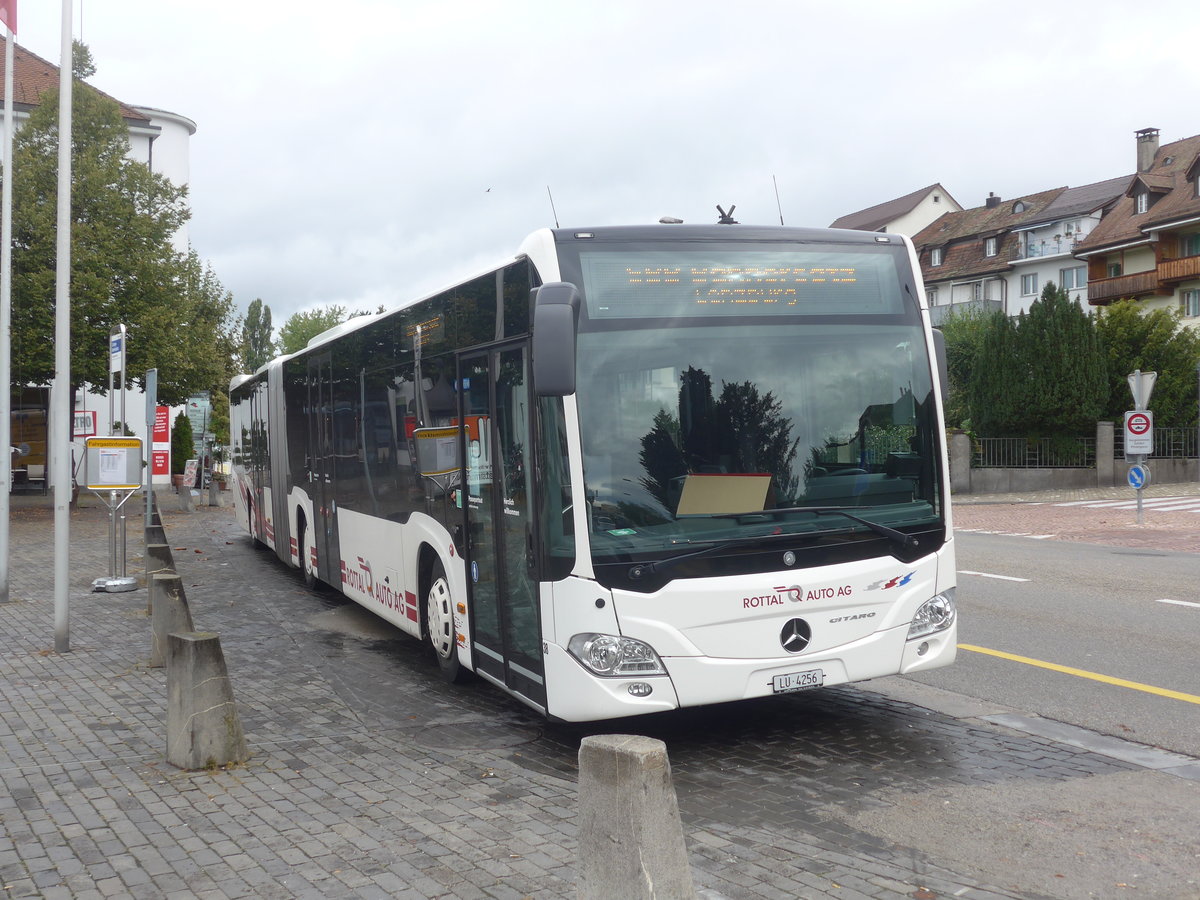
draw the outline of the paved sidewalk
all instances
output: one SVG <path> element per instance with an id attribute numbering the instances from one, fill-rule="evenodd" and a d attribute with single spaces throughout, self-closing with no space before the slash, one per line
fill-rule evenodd
<path id="1" fill-rule="evenodd" d="M 956 532 L 982 532 L 1048 540 L 1094 543 L 1133 548 L 1200 553 L 1200 483 L 1152 485 L 1142 491 L 1142 517 L 1139 523 L 1137 513 L 1137 492 L 1127 487 L 1057 490 L 1010 494 L 952 495 L 953 519 Z"/>
<path id="2" fill-rule="evenodd" d="M 322 599 L 237 532 L 228 508 L 177 512 L 177 501 L 163 496 L 163 518 L 198 628 L 220 631 L 252 757 L 243 767 L 189 774 L 164 762 L 165 673 L 145 666 L 150 649 L 145 589 L 123 594 L 92 593 L 91 581 L 107 572 L 107 514 L 94 505 L 71 513 L 71 652 L 53 653 L 52 515 L 45 503 L 13 504 L 10 601 L 0 613 L 0 897 L 86 898 L 235 897 L 489 898 L 513 900 L 574 897 L 576 787 L 570 745 L 558 756 L 538 755 L 545 723 L 487 686 L 449 687 L 387 627 L 329 595 Z M 786 898 L 1036 897 L 983 884 L 910 851 L 811 820 L 793 828 L 731 824 L 685 811 L 685 830 L 694 876 L 706 899 L 782 900 Z M 1002 773 L 1029 757 L 1045 768 L 1038 777 L 1074 779 L 1133 767 L 975 722 L 967 727 L 923 709 L 849 687 L 840 696 L 897 722 L 910 736 L 930 727 L 962 757 L 968 751 Z M 141 574 L 141 519 L 130 517 L 129 571 Z M 863 776 L 900 767 L 887 780 L 912 767 L 908 760 L 860 767 Z M 813 790 L 800 775 L 778 801 Z M 732 776 L 756 777 L 753 758 L 734 765 Z M 845 796 L 856 801 L 863 790 L 847 784 Z M 710 783 L 692 783 L 697 798 Z"/>

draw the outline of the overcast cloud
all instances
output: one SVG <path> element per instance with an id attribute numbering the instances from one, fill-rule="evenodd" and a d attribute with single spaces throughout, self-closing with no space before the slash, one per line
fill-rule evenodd
<path id="1" fill-rule="evenodd" d="M 126 103 L 170 110 L 198 123 L 191 144 L 191 242 L 243 308 L 259 296 L 271 307 L 276 325 L 297 310 L 330 303 L 369 309 L 428 292 L 512 254 L 526 233 L 553 223 L 547 185 L 563 226 L 648 223 L 670 214 L 691 222 L 714 222 L 716 204 L 734 205 L 741 223 L 777 224 L 774 174 L 787 224 L 824 226 L 840 216 L 939 182 L 965 207 L 981 205 L 990 190 L 1005 198 L 1133 173 L 1135 129 L 1158 126 L 1164 143 L 1200 132 L 1193 103 L 1199 30 L 1191 2 L 1051 4 L 945 2 L 654 2 L 402 2 L 395 0 L 188 2 L 181 0 L 75 0 L 74 32 L 90 46 L 98 70 L 91 83 Z M 60 2 L 21 0 L 19 42 L 57 64 L 61 30 Z"/>

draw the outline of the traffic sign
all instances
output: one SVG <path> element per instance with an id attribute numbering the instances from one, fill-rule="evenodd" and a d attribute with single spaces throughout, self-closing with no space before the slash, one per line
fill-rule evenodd
<path id="1" fill-rule="evenodd" d="M 1153 412 L 1146 410 L 1134 410 L 1125 412 L 1124 429 L 1124 451 L 1126 457 L 1137 455 L 1150 455 L 1153 451 Z"/>
<path id="2" fill-rule="evenodd" d="M 1129 486 L 1139 491 L 1148 485 L 1150 481 L 1150 472 L 1148 467 L 1138 464 L 1130 467 L 1127 474 L 1127 478 Z"/>
<path id="3" fill-rule="evenodd" d="M 1135 410 L 1145 410 L 1151 396 L 1157 377 L 1157 372 L 1142 372 L 1139 368 L 1126 377 L 1133 397 Z"/>

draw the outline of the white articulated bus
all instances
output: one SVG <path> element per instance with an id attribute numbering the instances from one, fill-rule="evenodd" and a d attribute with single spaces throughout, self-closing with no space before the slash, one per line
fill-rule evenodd
<path id="1" fill-rule="evenodd" d="M 956 653 L 955 570 L 937 333 L 931 330 L 913 246 L 898 235 L 776 227 L 664 225 L 542 230 L 528 237 L 514 257 L 480 276 L 390 312 L 353 319 L 231 385 L 231 418 L 237 516 L 253 537 L 314 581 L 325 582 L 431 646 L 444 677 L 454 681 L 472 671 L 549 716 L 568 721 L 596 720 L 777 694 L 947 665 Z"/>

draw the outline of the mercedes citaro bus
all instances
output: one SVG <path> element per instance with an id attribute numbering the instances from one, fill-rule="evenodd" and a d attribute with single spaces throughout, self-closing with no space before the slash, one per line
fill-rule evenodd
<path id="1" fill-rule="evenodd" d="M 660 225 L 541 230 L 528 237 L 513 256 L 478 276 L 388 312 L 355 318 L 231 384 L 231 439 L 237 515 L 250 534 L 313 582 L 324 582 L 430 646 L 443 675 L 453 682 L 473 672 L 550 717 L 570 721 L 597 720 L 785 693 L 946 666 L 956 655 L 955 563 L 943 418 L 944 352 L 930 322 L 913 247 L 905 236 L 778 227 Z"/>

